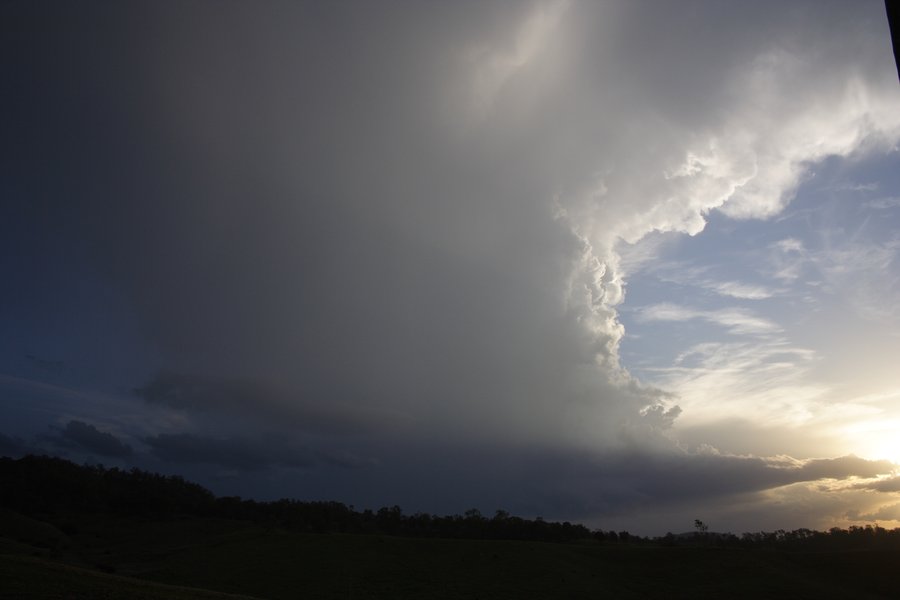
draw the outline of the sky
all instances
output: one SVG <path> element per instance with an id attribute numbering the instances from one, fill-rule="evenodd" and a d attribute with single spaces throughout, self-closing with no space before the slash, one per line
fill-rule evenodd
<path id="1" fill-rule="evenodd" d="M 14 0 L 0 3 L 0 153 L 0 454 L 48 453 L 72 460 L 183 475 L 219 493 L 264 499 L 336 500 L 363 509 L 398 504 L 408 513 L 508 512 L 648 535 L 690 530 L 698 517 L 718 532 L 900 524 L 900 169 L 900 91 L 883 4 L 877 1 L 707 2 L 621 1 L 70 3 Z"/>

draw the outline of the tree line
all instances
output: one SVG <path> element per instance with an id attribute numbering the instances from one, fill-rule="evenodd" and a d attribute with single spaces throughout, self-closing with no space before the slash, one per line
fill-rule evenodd
<path id="1" fill-rule="evenodd" d="M 500 509 L 488 517 L 474 508 L 460 515 L 405 514 L 399 506 L 362 510 L 334 501 L 302 501 L 287 499 L 266 502 L 232 496 L 218 497 L 204 487 L 177 476 L 168 476 L 135 469 L 125 470 L 97 465 L 77 465 L 61 458 L 28 455 L 19 459 L 0 458 L 0 507 L 52 522 L 55 516 L 77 513 L 103 513 L 145 518 L 171 518 L 200 517 L 242 520 L 298 532 L 371 534 L 416 537 L 523 540 L 553 542 L 589 541 L 606 543 L 735 546 L 797 548 L 871 548 L 900 549 L 900 529 L 887 530 L 877 526 L 834 528 L 824 532 L 807 529 L 751 533 L 741 535 L 709 533 L 704 523 L 695 533 L 648 538 L 621 531 L 590 529 L 580 524 L 520 518 Z M 68 519 L 66 528 L 78 527 Z"/>
<path id="2" fill-rule="evenodd" d="M 287 499 L 266 502 L 232 496 L 218 497 L 204 487 L 177 476 L 168 476 L 136 469 L 125 470 L 97 465 L 79 465 L 56 457 L 28 455 L 19 459 L 0 458 L 0 506 L 24 514 L 44 519 L 64 513 L 100 513 L 147 518 L 208 517 L 250 521 L 267 526 L 280 527 L 299 532 L 375 534 L 421 537 L 504 539 L 566 542 L 591 538 L 596 533 L 579 524 L 551 522 L 539 518 L 531 520 L 513 516 L 502 510 L 487 518 L 474 508 L 463 515 L 438 516 L 425 513 L 405 514 L 399 506 L 360 511 L 337 501 L 302 501 Z"/>

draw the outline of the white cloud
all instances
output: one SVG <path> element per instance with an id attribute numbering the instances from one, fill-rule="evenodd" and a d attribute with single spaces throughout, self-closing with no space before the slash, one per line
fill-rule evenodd
<path id="1" fill-rule="evenodd" d="M 890 325 L 897 323 L 900 312 L 897 302 L 900 297 L 900 263 L 897 259 L 900 248 L 900 242 L 894 241 L 882 244 L 859 241 L 844 243 L 839 247 L 814 255 L 812 259 L 832 288 L 846 299 L 857 314 L 866 319 Z"/>
<path id="2" fill-rule="evenodd" d="M 766 218 L 778 213 L 791 199 L 811 165 L 831 155 L 849 155 L 869 146 L 872 138 L 896 140 L 900 131 L 900 113 L 894 109 L 900 97 L 893 78 L 857 66 L 840 43 L 829 49 L 829 35 L 815 28 L 803 28 L 801 38 L 776 38 L 754 49 L 735 42 L 741 53 L 726 56 L 735 63 L 701 88 L 720 103 L 687 132 L 661 102 L 645 113 L 643 102 L 625 109 L 614 93 L 605 95 L 600 105 L 616 114 L 630 114 L 627 128 L 603 121 L 596 135 L 617 152 L 612 156 L 592 148 L 596 162 L 580 188 L 570 182 L 557 198 L 566 209 L 573 228 L 591 242 L 596 259 L 605 266 L 607 280 L 619 288 L 622 271 L 639 269 L 650 260 L 629 250 L 620 261 L 618 239 L 633 244 L 651 232 L 679 232 L 693 235 L 704 229 L 706 212 L 717 209 L 734 218 Z M 741 310 L 700 313 L 668 305 L 642 311 L 642 319 L 701 319 L 727 327 L 732 333 L 771 333 L 780 330 L 774 323 Z M 775 294 L 765 286 L 697 278 L 693 282 L 720 295 L 742 299 L 765 299 Z M 778 246 L 783 255 L 775 278 L 788 283 L 798 279 L 806 262 L 800 240 L 787 239 Z M 687 93 L 678 101 L 695 101 L 700 108 L 706 101 Z M 654 140 L 651 146 L 633 144 L 630 140 Z M 601 61 L 596 71 L 603 72 L 602 52 L 597 53 Z M 585 114 L 583 122 L 597 122 Z M 668 61 L 660 56 L 661 69 Z M 640 88 L 641 74 L 634 75 Z M 652 257 L 656 249 L 645 250 Z"/>
<path id="3" fill-rule="evenodd" d="M 799 240 L 794 238 L 786 238 L 771 245 L 772 251 L 769 260 L 772 270 L 772 276 L 782 282 L 791 283 L 799 279 L 807 262 L 807 253 L 803 243 Z"/>
<path id="4" fill-rule="evenodd" d="M 635 244 L 618 244 L 615 251 L 620 255 L 620 264 L 624 278 L 640 273 L 650 275 L 665 283 L 695 286 L 724 297 L 746 300 L 759 300 L 771 298 L 779 292 L 764 285 L 731 280 L 722 280 L 715 276 L 713 267 L 668 260 L 665 259 L 667 242 L 671 241 L 669 236 L 651 234 Z"/>
<path id="5" fill-rule="evenodd" d="M 820 288 L 823 292 L 843 299 L 856 316 L 872 321 L 879 321 L 890 328 L 897 322 L 898 314 L 897 300 L 900 296 L 900 240 L 895 235 L 887 239 L 871 232 L 869 221 L 865 221 L 852 233 L 829 223 L 819 229 L 819 238 L 817 246 L 809 246 L 794 238 L 784 239 L 772 245 L 769 257 L 770 273 L 777 279 L 787 284 L 799 282 Z"/>
<path id="6" fill-rule="evenodd" d="M 648 234 L 633 244 L 623 243 L 616 244 L 615 250 L 619 258 L 619 266 L 624 279 L 646 271 L 657 274 L 667 269 L 672 263 L 664 261 L 666 254 L 679 235 L 674 233 L 666 234 L 657 232 Z"/>
<path id="7" fill-rule="evenodd" d="M 892 196 L 888 197 L 884 197 L 871 200 L 864 203 L 866 207 L 878 210 L 885 210 L 900 207 L 900 197 L 896 196 Z"/>
<path id="8" fill-rule="evenodd" d="M 802 253 L 804 249 L 803 243 L 799 240 L 794 238 L 786 238 L 774 244 L 774 247 L 785 253 L 789 253 L 793 252 Z"/>
<path id="9" fill-rule="evenodd" d="M 653 382 L 674 393 L 684 410 L 684 426 L 740 418 L 754 423 L 773 425 L 785 424 L 793 426 L 809 422 L 814 418 L 817 405 L 829 388 L 810 381 L 809 373 L 817 356 L 812 350 L 793 346 L 779 338 L 749 342 L 707 342 L 695 345 L 678 356 L 673 367 L 653 369 Z"/>
<path id="10" fill-rule="evenodd" d="M 874 181 L 865 183 L 847 182 L 842 184 L 836 185 L 831 188 L 834 191 L 860 193 L 865 193 L 877 191 L 880 187 L 879 183 Z"/>
<path id="11" fill-rule="evenodd" d="M 739 299 L 749 299 L 754 300 L 770 298 L 774 295 L 774 292 L 764 286 L 747 284 L 733 281 L 727 281 L 725 282 L 705 282 L 703 285 L 708 288 L 723 296 L 731 297 Z"/>
<path id="12" fill-rule="evenodd" d="M 562 34 L 557 29 L 563 15 L 569 8 L 569 0 L 553 0 L 536 3 L 517 25 L 511 39 L 506 42 L 504 35 L 499 40 L 481 40 L 466 48 L 463 53 L 463 59 L 471 73 L 470 100 L 472 111 L 479 121 L 489 117 L 492 110 L 497 109 L 498 97 L 506 83 L 519 72 L 529 68 L 530 64 L 542 53 L 553 36 Z"/>
<path id="13" fill-rule="evenodd" d="M 757 315 L 751 311 L 740 308 L 728 308 L 716 310 L 701 310 L 670 303 L 661 303 L 637 309 L 637 319 L 642 322 L 663 321 L 673 321 L 680 322 L 697 319 L 706 321 L 726 328 L 728 332 L 737 335 L 766 335 L 779 332 L 781 328 L 775 323 Z"/>

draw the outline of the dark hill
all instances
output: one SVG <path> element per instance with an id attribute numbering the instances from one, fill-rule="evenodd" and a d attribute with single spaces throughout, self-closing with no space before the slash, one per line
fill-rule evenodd
<path id="1" fill-rule="evenodd" d="M 404 515 L 399 507 L 357 512 L 337 502 L 257 501 L 216 497 L 206 489 L 177 477 L 76 465 L 53 457 L 0 460 L 0 598 L 218 598 L 227 593 L 264 598 L 516 598 L 897 598 L 895 575 L 900 555 L 900 530 L 888 531 L 877 527 L 732 535 L 704 533 L 649 539 L 613 532 L 591 531 L 579 525 L 520 519 L 500 511 L 489 519 L 472 510 L 462 516 Z"/>

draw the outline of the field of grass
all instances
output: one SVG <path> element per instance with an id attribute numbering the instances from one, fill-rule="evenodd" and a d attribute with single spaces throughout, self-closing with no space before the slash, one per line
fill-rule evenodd
<path id="1" fill-rule="evenodd" d="M 0 598 L 221 598 L 224 593 L 266 598 L 518 599 L 541 598 L 889 598 L 898 597 L 895 576 L 899 555 L 874 551 L 813 553 L 753 548 L 679 547 L 594 543 L 559 544 L 534 542 L 402 538 L 372 535 L 300 534 L 238 521 L 194 518 L 157 521 L 80 515 L 55 516 L 52 524 L 6 511 L 0 515 Z"/>
<path id="2" fill-rule="evenodd" d="M 0 553 L 0 594 L 4 600 L 59 599 L 98 600 L 167 600 L 252 600 L 247 596 L 241 596 L 185 587 L 167 585 L 136 579 L 116 576 L 33 557 L 4 555 Z"/>

